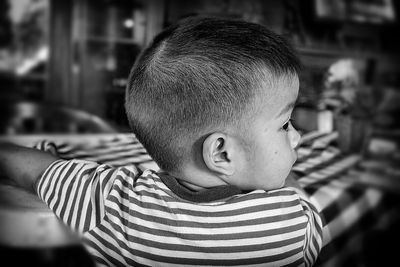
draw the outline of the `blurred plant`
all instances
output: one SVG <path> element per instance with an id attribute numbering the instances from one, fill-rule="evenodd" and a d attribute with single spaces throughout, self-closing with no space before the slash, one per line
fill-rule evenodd
<path id="1" fill-rule="evenodd" d="M 364 84 L 363 80 L 364 80 L 362 68 L 362 65 L 352 59 L 340 59 L 332 64 L 329 68 L 324 83 L 324 88 L 319 103 L 319 108 L 333 110 L 334 113 L 338 115 L 349 115 L 354 118 L 358 118 L 371 119 L 374 114 L 374 112 L 376 105 L 372 93 L 372 88 Z"/>

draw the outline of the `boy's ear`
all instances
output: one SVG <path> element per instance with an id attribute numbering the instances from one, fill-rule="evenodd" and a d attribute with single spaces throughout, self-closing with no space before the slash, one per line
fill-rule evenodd
<path id="1" fill-rule="evenodd" d="M 213 133 L 206 138 L 203 143 L 203 159 L 206 165 L 211 171 L 216 172 L 222 175 L 230 176 L 234 174 L 235 170 L 235 166 L 234 161 L 232 161 L 234 154 L 236 150 L 234 141 L 230 137 L 225 134 L 221 133 Z"/>

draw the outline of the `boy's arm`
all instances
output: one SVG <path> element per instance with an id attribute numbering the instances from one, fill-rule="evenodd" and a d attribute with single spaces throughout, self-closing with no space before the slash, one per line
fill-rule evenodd
<path id="1" fill-rule="evenodd" d="M 35 193 L 35 185 L 37 181 L 49 165 L 59 158 L 49 153 L 35 149 L 24 147 L 9 143 L 0 143 L 0 176 L 1 182 L 9 181 L 14 185 L 28 190 Z"/>
<path id="2" fill-rule="evenodd" d="M 297 181 L 299 176 L 294 172 L 290 172 L 285 182 L 285 187 L 290 187 L 296 190 L 300 196 L 300 200 L 302 204 L 305 216 L 307 217 L 308 223 L 306 230 L 305 240 L 303 249 L 306 266 L 313 266 L 313 265 L 317 259 L 319 254 L 322 247 L 322 235 L 323 224 L 321 214 L 317 211 L 319 210 L 315 204 L 318 204 L 309 200 L 309 196 L 306 192 Z"/>

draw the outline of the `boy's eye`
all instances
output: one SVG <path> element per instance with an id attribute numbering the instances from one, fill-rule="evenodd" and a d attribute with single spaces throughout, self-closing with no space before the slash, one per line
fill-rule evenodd
<path id="1" fill-rule="evenodd" d="M 289 126 L 291 125 L 291 121 L 293 120 L 289 119 L 282 127 L 283 130 L 288 131 L 289 131 Z"/>

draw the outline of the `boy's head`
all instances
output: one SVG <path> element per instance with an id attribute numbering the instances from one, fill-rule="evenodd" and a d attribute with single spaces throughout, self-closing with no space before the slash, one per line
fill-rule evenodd
<path id="1" fill-rule="evenodd" d="M 185 19 L 168 28 L 156 36 L 151 44 L 141 53 L 134 66 L 129 77 L 125 105 L 129 122 L 135 134 L 162 170 L 172 173 L 180 173 L 189 165 L 194 169 L 206 170 L 220 177 L 225 183 L 234 184 L 244 189 L 269 189 L 281 186 L 295 160 L 294 148 L 298 141 L 298 134 L 288 122 L 298 91 L 298 78 L 299 62 L 292 49 L 285 40 L 260 25 L 241 21 L 202 17 Z"/>

